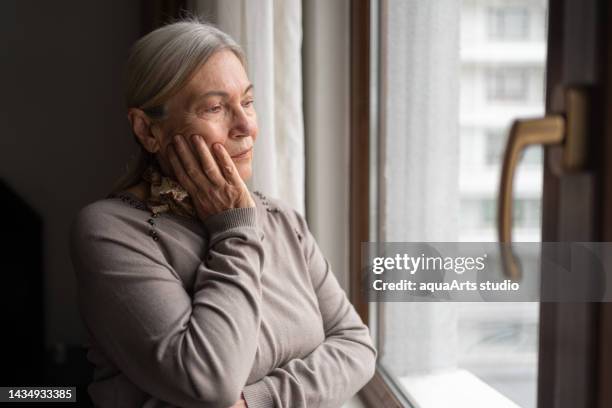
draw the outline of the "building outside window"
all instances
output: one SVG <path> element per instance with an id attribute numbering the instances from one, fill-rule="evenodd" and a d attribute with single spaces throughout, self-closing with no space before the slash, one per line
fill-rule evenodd
<path id="1" fill-rule="evenodd" d="M 507 133 L 507 129 L 499 129 L 488 129 L 484 132 L 485 142 L 485 161 L 486 165 L 490 166 L 497 165 L 500 163 L 505 145 L 506 137 Z"/>
<path id="2" fill-rule="evenodd" d="M 529 11 L 526 7 L 516 6 L 503 6 L 499 7 L 490 7 L 487 11 L 487 30 L 489 38 L 493 40 L 504 40 L 509 41 L 524 40 L 528 38 L 529 34 Z"/>
<path id="3" fill-rule="evenodd" d="M 521 67 L 497 67 L 495 68 L 490 68 L 486 70 L 486 87 L 487 99 L 490 101 L 523 101 L 527 100 L 529 87 L 528 69 Z"/>
<path id="4" fill-rule="evenodd" d="M 509 131 L 507 128 L 493 128 L 484 131 L 484 163 L 488 166 L 497 166 L 501 163 Z M 519 163 L 523 166 L 541 166 L 543 151 L 541 147 L 537 146 L 530 146 L 524 150 Z"/>

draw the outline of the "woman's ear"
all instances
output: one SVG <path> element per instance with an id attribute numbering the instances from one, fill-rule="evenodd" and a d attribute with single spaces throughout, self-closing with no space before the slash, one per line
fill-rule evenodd
<path id="1" fill-rule="evenodd" d="M 151 153 L 155 153 L 159 151 L 160 147 L 160 142 L 157 137 L 152 130 L 152 120 L 145 114 L 143 110 L 136 108 L 128 108 L 128 119 L 130 122 L 133 132 L 146 150 Z"/>

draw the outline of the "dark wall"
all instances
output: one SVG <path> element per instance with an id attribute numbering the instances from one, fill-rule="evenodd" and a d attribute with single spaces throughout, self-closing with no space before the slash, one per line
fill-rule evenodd
<path id="1" fill-rule="evenodd" d="M 0 151 L 0 177 L 10 186 L 39 214 L 42 221 L 43 263 L 43 309 L 46 346 L 58 343 L 78 344 L 84 341 L 84 334 L 76 306 L 74 277 L 69 257 L 68 234 L 70 223 L 79 208 L 107 194 L 112 183 L 121 172 L 130 155 L 137 151 L 130 135 L 123 100 L 123 69 L 129 47 L 141 33 L 141 2 L 136 0 L 92 1 L 32 1 L 4 1 L 0 3 L 2 61 L 0 68 L 2 95 Z M 21 253 L 3 253 L 3 257 L 26 257 L 29 251 L 25 247 Z M 2 273 L 37 273 L 26 269 L 9 270 L 2 268 Z M 15 304 L 13 309 L 18 313 L 23 305 Z"/>

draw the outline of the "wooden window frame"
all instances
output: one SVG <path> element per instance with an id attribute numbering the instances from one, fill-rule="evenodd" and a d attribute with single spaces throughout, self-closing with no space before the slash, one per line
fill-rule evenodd
<path id="1" fill-rule="evenodd" d="M 605 46 L 602 71 L 604 95 L 603 105 L 606 109 L 602 116 L 607 119 L 603 125 L 603 133 L 604 141 L 600 160 L 603 164 L 602 191 L 602 200 L 601 209 L 612 208 L 612 159 L 612 111 L 612 44 L 609 40 Z M 599 380 L 598 385 L 598 408 L 604 408 L 612 406 L 612 367 L 612 319 L 612 303 L 600 303 L 599 309 L 600 322 L 599 326 L 598 373 Z M 612 242 L 612 211 L 603 211 L 602 218 L 602 242 Z M 604 13 L 606 20 L 604 38 L 612 38 L 612 6 L 606 1 Z"/>
<path id="2" fill-rule="evenodd" d="M 350 232 L 349 255 L 349 268 L 351 272 L 349 277 L 350 299 L 364 323 L 369 324 L 369 307 L 361 271 L 361 243 L 369 241 L 370 237 L 369 224 L 370 197 L 369 166 L 363 164 L 370 162 L 370 131 L 371 127 L 370 104 L 371 99 L 370 88 L 371 63 L 370 58 L 371 0 L 352 0 L 350 5 L 350 155 L 349 228 Z M 393 385 L 383 368 L 377 364 L 375 375 L 369 383 L 359 392 L 359 396 L 366 406 L 389 408 L 404 408 L 406 404 L 398 390 L 393 388 Z"/>

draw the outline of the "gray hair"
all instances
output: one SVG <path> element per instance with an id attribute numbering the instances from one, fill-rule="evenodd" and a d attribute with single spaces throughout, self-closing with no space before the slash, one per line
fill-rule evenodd
<path id="1" fill-rule="evenodd" d="M 166 113 L 164 104 L 186 84 L 192 76 L 214 53 L 226 49 L 232 51 L 246 68 L 246 55 L 237 42 L 228 35 L 211 24 L 194 17 L 188 17 L 161 27 L 142 37 L 132 46 L 126 68 L 126 87 L 125 100 L 128 108 L 134 107 L 141 109 L 153 120 L 164 120 Z M 152 155 L 140 145 L 140 151 L 128 166 L 127 171 L 114 184 L 113 191 L 119 191 L 137 183 L 143 171 L 153 160 Z"/>

